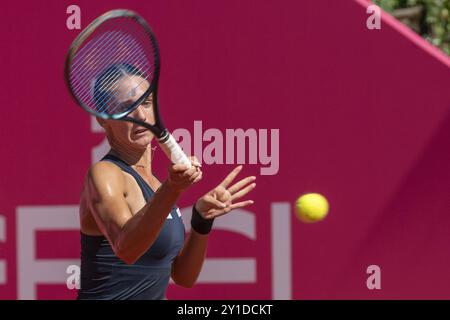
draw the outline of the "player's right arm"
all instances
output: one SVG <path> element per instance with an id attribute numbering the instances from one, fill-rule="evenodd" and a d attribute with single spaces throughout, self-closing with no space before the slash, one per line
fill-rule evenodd
<path id="1" fill-rule="evenodd" d="M 128 264 L 132 264 L 144 254 L 156 239 L 169 213 L 183 190 L 193 183 L 197 182 L 198 175 L 193 167 L 187 171 L 185 166 L 175 164 L 171 169 L 171 179 L 166 180 L 156 192 L 148 203 L 139 211 L 133 215 L 126 200 L 125 178 L 121 170 L 112 163 L 103 161 L 96 164 L 89 170 L 87 178 L 87 193 L 90 210 L 100 231 L 108 240 L 116 255 Z"/>

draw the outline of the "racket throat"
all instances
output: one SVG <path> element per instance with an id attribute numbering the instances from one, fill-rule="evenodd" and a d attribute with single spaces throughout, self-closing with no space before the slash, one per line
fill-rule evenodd
<path id="1" fill-rule="evenodd" d="M 168 130 L 166 130 L 166 129 L 162 131 L 158 136 L 158 143 L 163 144 L 168 141 L 171 135 Z"/>

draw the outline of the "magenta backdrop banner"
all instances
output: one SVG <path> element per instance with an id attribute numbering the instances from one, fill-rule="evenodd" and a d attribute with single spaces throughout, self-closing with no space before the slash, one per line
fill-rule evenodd
<path id="1" fill-rule="evenodd" d="M 244 175 L 257 175 L 257 187 L 253 193 L 254 205 L 218 219 L 210 239 L 207 259 L 197 286 L 186 290 L 171 284 L 168 291 L 168 299 L 313 299 L 450 298 L 450 146 L 450 62 L 447 57 L 383 12 L 380 29 L 370 30 L 367 25 L 369 3 L 361 0 L 243 1 L 234 0 L 96 1 L 55 1 L 6 1 L 2 3 L 1 31 L 2 93 L 0 212 L 0 299 L 73 299 L 76 295 L 73 281 L 79 262 L 78 202 L 84 176 L 88 168 L 107 150 L 104 135 L 89 115 L 76 105 L 69 95 L 63 79 L 64 58 L 69 45 L 80 31 L 67 29 L 68 6 L 77 5 L 81 11 L 81 29 L 105 11 L 118 8 L 134 9 L 150 23 L 159 41 L 162 60 L 160 87 L 160 102 L 166 125 L 177 135 L 186 151 L 202 159 L 204 170 L 203 182 L 184 193 L 178 204 L 185 220 L 195 200 L 223 179 L 227 172 L 240 163 L 245 163 Z M 319 192 L 329 199 L 330 213 L 323 222 L 305 225 L 296 218 L 294 209 L 296 197 L 307 192 Z M 158 147 L 154 161 L 155 173 L 163 180 L 166 176 L 168 160 Z M 371 266 L 379 267 L 381 289 L 368 289 Z M 249 134 L 245 146 L 233 145 L 233 132 Z"/>

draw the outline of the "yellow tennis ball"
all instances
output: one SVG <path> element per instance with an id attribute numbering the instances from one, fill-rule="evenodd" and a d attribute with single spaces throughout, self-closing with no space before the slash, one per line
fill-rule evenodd
<path id="1" fill-rule="evenodd" d="M 324 219 L 327 215 L 329 210 L 329 206 L 328 202 L 326 198 L 320 194 L 316 193 L 310 193 L 301 196 L 297 199 L 296 204 L 296 209 L 298 218 L 302 221 L 307 223 L 311 223 L 319 221 Z"/>

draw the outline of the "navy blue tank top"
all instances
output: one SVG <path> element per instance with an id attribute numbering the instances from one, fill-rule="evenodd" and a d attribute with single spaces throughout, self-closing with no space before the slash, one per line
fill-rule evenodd
<path id="1" fill-rule="evenodd" d="M 178 209 L 175 205 L 171 211 L 162 228 L 158 237 L 149 249 L 133 265 L 128 265 L 116 256 L 107 239 L 103 236 L 92 236 L 81 233 L 81 270 L 80 286 L 77 299 L 81 300 L 88 299 L 100 300 L 125 299 L 136 299 L 147 300 L 166 299 L 165 295 L 170 279 L 172 263 L 183 245 L 184 241 L 185 230 Z M 147 202 L 153 195 L 153 191 L 140 175 L 126 163 L 115 156 L 107 155 L 101 160 L 110 161 L 135 178 Z"/>

